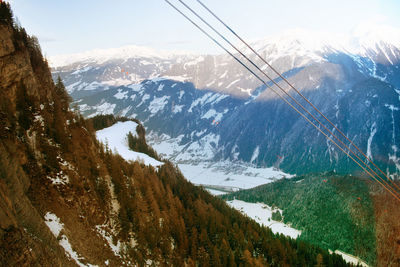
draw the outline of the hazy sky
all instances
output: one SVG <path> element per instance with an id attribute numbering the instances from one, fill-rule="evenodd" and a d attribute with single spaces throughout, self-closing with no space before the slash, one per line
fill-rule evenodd
<path id="1" fill-rule="evenodd" d="M 132 44 L 148 46 L 159 49 L 187 50 L 191 51 L 220 53 L 220 49 L 213 44 L 174 10 L 163 0 L 117 0 L 111 1 L 95 0 L 10 0 L 15 15 L 30 34 L 34 34 L 38 37 L 45 55 L 49 56 L 60 54 L 81 52 L 98 48 L 109 48 Z M 400 28 L 400 0 L 220 0 L 202 0 L 205 4 L 222 18 L 240 34 L 247 39 L 257 39 L 289 29 L 300 28 L 339 32 L 348 32 L 358 24 L 366 22 L 376 22 Z M 189 4 L 193 4 L 196 10 L 201 10 L 195 0 L 184 0 Z M 170 1 L 178 4 L 177 0 Z"/>

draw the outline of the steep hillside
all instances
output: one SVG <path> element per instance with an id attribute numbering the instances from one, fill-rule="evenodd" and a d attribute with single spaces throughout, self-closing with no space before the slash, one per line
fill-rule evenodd
<path id="1" fill-rule="evenodd" d="M 47 63 L 43 58 L 36 38 L 28 36 L 23 28 L 14 24 L 8 4 L 0 2 L 0 86 L 2 93 L 0 100 L 0 261 L 3 266 L 216 266 L 283 266 L 324 264 L 328 266 L 346 266 L 342 258 L 304 242 L 273 235 L 271 231 L 246 218 L 206 192 L 190 184 L 171 163 L 167 162 L 157 169 L 135 162 L 127 162 L 97 141 L 91 123 L 86 122 L 80 114 L 69 110 L 69 98 L 61 81 L 53 83 Z"/>
<path id="2" fill-rule="evenodd" d="M 334 251 L 338 249 L 360 257 L 371 263 L 375 261 L 375 240 L 373 204 L 368 192 L 368 188 L 365 183 L 350 176 L 342 177 L 327 173 L 328 174 L 299 176 L 295 178 L 282 180 L 246 191 L 235 192 L 222 198 L 227 199 L 238 199 L 250 202 L 261 202 L 279 207 L 283 210 L 284 223 L 291 223 L 293 227 L 302 231 L 300 238 Z"/>

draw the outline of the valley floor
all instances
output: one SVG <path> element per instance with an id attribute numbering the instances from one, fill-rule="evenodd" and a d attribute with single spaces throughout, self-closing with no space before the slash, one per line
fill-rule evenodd
<path id="1" fill-rule="evenodd" d="M 216 162 L 209 158 L 207 158 L 208 152 L 200 153 L 205 148 L 199 147 L 199 151 L 195 150 L 191 146 L 189 150 L 180 144 L 181 138 L 171 138 L 166 135 L 158 136 L 154 133 L 150 133 L 146 138 L 151 146 L 163 157 L 176 163 L 179 167 L 186 179 L 196 185 L 200 185 L 207 189 L 211 193 L 215 195 L 232 192 L 243 189 L 249 189 L 264 184 L 272 182 L 285 177 L 289 178 L 294 176 L 286 173 L 285 173 L 273 167 L 267 168 L 258 168 L 251 164 L 238 161 L 234 162 L 230 161 L 220 161 Z"/>

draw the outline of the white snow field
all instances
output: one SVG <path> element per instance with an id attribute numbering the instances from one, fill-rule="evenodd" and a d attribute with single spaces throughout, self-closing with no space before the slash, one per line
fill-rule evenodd
<path id="1" fill-rule="evenodd" d="M 119 122 L 107 128 L 100 130 L 96 132 L 97 139 L 107 145 L 112 151 L 117 153 L 122 156 L 125 160 L 130 161 L 130 160 L 135 161 L 142 161 L 146 165 L 151 165 L 155 167 L 163 165 L 163 163 L 143 153 L 133 151 L 129 149 L 128 145 L 127 136 L 130 131 L 134 135 L 136 135 L 136 131 L 137 123 L 130 121 L 124 122 Z"/>
<path id="2" fill-rule="evenodd" d="M 218 143 L 219 135 L 211 134 L 204 136 L 198 141 L 190 144 L 182 145 L 181 142 L 183 135 L 173 138 L 165 134 L 160 135 L 150 132 L 146 138 L 151 146 L 162 156 L 176 163 L 182 172 L 186 179 L 196 185 L 201 185 L 215 195 L 218 195 L 223 193 L 236 191 L 240 189 L 248 189 L 283 178 L 291 178 L 293 175 L 285 173 L 273 167 L 265 168 L 259 168 L 252 164 L 239 161 L 234 161 L 226 160 L 217 162 L 213 160 L 215 153 L 212 143 Z M 193 133 L 201 135 L 203 132 Z"/>
<path id="3" fill-rule="evenodd" d="M 228 161 L 222 161 L 220 162 L 201 162 L 196 165 L 192 164 L 178 164 L 179 167 L 186 179 L 197 185 L 201 185 L 208 189 L 215 189 L 211 193 L 216 195 L 221 193 L 214 191 L 231 192 L 241 189 L 248 189 L 280 179 L 285 177 L 289 178 L 293 176 L 272 168 L 257 168 L 251 165 L 246 165 L 243 163 L 236 163 Z"/>
<path id="4" fill-rule="evenodd" d="M 242 213 L 253 219 L 258 223 L 265 226 L 269 227 L 273 233 L 280 233 L 295 239 L 301 234 L 301 231 L 293 228 L 288 225 L 281 222 L 275 221 L 272 220 L 272 213 L 279 210 L 282 214 L 282 210 L 277 209 L 273 209 L 267 205 L 263 203 L 250 203 L 235 199 L 231 201 L 227 201 L 227 204 L 234 208 L 238 210 Z"/>
<path id="5" fill-rule="evenodd" d="M 363 261 L 357 257 L 346 253 L 339 250 L 335 250 L 334 253 L 340 255 L 341 255 L 346 262 L 354 264 L 355 266 L 359 265 L 364 267 L 368 267 L 370 266 Z M 330 249 L 329 251 L 331 253 L 333 253 Z"/>

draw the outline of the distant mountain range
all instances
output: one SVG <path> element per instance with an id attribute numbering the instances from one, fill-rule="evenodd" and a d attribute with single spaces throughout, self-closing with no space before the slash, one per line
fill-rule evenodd
<path id="1" fill-rule="evenodd" d="M 276 166 L 288 172 L 304 173 L 312 171 L 334 170 L 345 173 L 355 172 L 359 168 L 308 124 L 234 60 L 227 55 L 198 55 L 183 53 L 158 52 L 147 48 L 130 46 L 111 50 L 99 50 L 77 55 L 62 56 L 50 58 L 54 76 L 61 75 L 76 104 L 86 117 L 106 113 L 139 118 L 153 134 L 153 145 L 165 144 L 174 149 L 166 149 L 168 156 L 178 162 L 217 160 L 243 161 L 260 166 Z M 385 27 L 357 28 L 351 37 L 297 30 L 288 31 L 278 36 L 252 42 L 253 47 L 311 101 L 370 157 L 394 177 L 400 173 L 400 112 L 400 30 Z M 271 77 L 277 77 L 265 65 L 264 69 Z M 280 79 L 275 79 L 283 88 L 289 89 Z M 255 55 L 249 58 L 256 60 Z"/>

